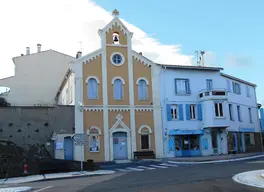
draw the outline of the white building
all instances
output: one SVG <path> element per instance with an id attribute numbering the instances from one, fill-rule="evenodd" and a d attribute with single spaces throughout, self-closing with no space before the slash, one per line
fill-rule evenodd
<path id="1" fill-rule="evenodd" d="M 194 66 L 185 66 L 161 65 L 160 82 L 161 103 L 163 111 L 164 150 L 164 155 L 169 157 L 180 156 L 190 156 L 209 155 L 224 154 L 238 152 L 252 152 L 261 151 L 260 126 L 258 115 L 258 105 L 256 99 L 255 85 L 240 79 L 221 73 L 222 68 Z"/>
<path id="2" fill-rule="evenodd" d="M 71 56 L 52 50 L 41 51 L 41 46 L 42 45 L 38 44 L 37 49 L 37 53 L 30 54 L 30 50 L 28 47 L 27 50 L 26 55 L 23 55 L 13 58 L 13 61 L 15 65 L 15 76 L 7 77 L 9 78 L 0 79 L 0 86 L 11 88 L 9 92 L 0 95 L 0 96 L 5 98 L 11 105 L 18 106 L 34 106 L 38 105 L 45 106 L 55 105 L 55 96 L 64 77 L 66 72 L 69 68 L 71 60 L 72 61 L 76 59 Z"/>

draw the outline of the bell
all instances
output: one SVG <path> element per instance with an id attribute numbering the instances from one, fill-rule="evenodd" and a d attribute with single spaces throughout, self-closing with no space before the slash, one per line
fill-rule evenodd
<path id="1" fill-rule="evenodd" d="M 114 36 L 114 42 L 118 42 L 119 41 L 117 36 Z"/>

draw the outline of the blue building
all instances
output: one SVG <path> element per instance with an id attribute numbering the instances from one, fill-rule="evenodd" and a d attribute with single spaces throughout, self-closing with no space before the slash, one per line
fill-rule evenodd
<path id="1" fill-rule="evenodd" d="M 164 138 L 164 156 L 170 157 L 181 156 L 195 156 L 218 155 L 232 153 L 255 152 L 261 150 L 260 122 L 258 116 L 258 110 L 255 89 L 256 85 L 223 73 L 222 68 L 214 67 L 190 66 L 168 65 L 161 65 L 160 80 L 160 88 Z"/>

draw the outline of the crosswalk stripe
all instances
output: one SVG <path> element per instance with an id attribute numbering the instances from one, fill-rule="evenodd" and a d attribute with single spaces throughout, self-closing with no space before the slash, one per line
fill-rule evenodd
<path id="1" fill-rule="evenodd" d="M 144 169 L 133 168 L 131 167 L 127 167 L 128 170 L 137 171 L 144 171 Z"/>
<path id="2" fill-rule="evenodd" d="M 137 167 L 140 168 L 152 170 L 157 168 L 152 167 L 140 166 Z"/>
<path id="3" fill-rule="evenodd" d="M 167 168 L 169 167 L 155 165 L 150 165 L 150 166 L 158 168 Z"/>
<path id="4" fill-rule="evenodd" d="M 159 164 L 159 165 L 163 166 L 176 167 L 180 167 L 177 165 L 165 163 L 162 164 Z"/>
<path id="5" fill-rule="evenodd" d="M 126 172 L 132 171 L 133 170 L 121 169 L 116 169 L 117 171 Z"/>

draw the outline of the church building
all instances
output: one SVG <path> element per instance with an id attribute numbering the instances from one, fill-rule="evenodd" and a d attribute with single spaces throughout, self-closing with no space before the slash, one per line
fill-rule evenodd
<path id="1" fill-rule="evenodd" d="M 82 148 L 76 147 L 75 156 L 79 156 L 84 153 L 83 160 L 92 159 L 97 162 L 117 160 L 133 159 L 135 151 L 153 150 L 157 158 L 163 156 L 162 124 L 160 107 L 159 80 L 158 76 L 159 70 L 156 65 L 141 54 L 132 50 L 131 41 L 133 35 L 121 21 L 118 16 L 120 14 L 115 9 L 112 21 L 103 28 L 98 31 L 101 39 L 101 48 L 91 53 L 78 58 L 72 65 L 72 70 L 75 76 L 75 133 L 86 133 L 89 138 L 89 145 Z M 76 160 L 82 157 L 75 157 Z"/>

